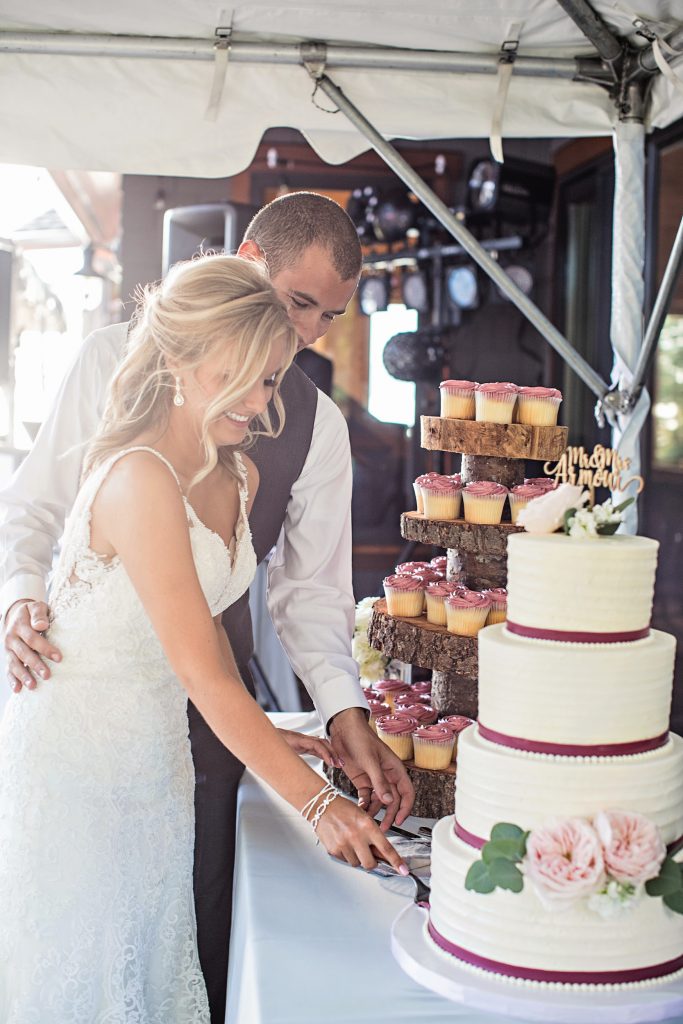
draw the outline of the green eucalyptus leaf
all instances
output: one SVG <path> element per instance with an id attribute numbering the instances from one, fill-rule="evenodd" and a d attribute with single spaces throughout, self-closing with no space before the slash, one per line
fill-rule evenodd
<path id="1" fill-rule="evenodd" d="M 634 497 L 630 497 L 622 502 L 618 505 L 613 508 L 613 512 L 622 512 L 632 504 L 636 501 Z"/>
<path id="2" fill-rule="evenodd" d="M 666 906 L 673 911 L 680 914 L 683 914 L 683 890 L 678 891 L 663 896 L 663 901 Z"/>
<path id="3" fill-rule="evenodd" d="M 621 525 L 621 522 L 616 522 L 614 523 L 607 523 L 600 526 L 596 531 L 599 536 L 610 536 L 615 534 Z"/>
<path id="4" fill-rule="evenodd" d="M 525 851 L 523 840 L 523 835 L 518 838 L 494 840 L 486 843 L 482 849 L 482 859 L 486 864 L 490 864 L 493 860 L 500 859 L 504 859 L 513 862 L 521 860 L 523 858 Z"/>
<path id="5" fill-rule="evenodd" d="M 490 893 L 494 890 L 495 886 L 490 876 L 487 865 L 480 861 L 475 861 L 469 869 L 465 881 L 465 889 L 484 894 Z"/>
<path id="6" fill-rule="evenodd" d="M 499 822 L 492 828 L 490 837 L 492 841 L 511 839 L 521 839 L 524 835 L 523 829 L 516 825 L 511 823 Z"/>
<path id="7" fill-rule="evenodd" d="M 563 528 L 565 533 L 569 535 L 570 527 L 570 519 L 576 514 L 577 510 L 576 508 L 571 508 L 566 510 L 563 517 Z"/>
<path id="8" fill-rule="evenodd" d="M 503 889 L 507 889 L 517 893 L 522 891 L 523 887 L 523 876 L 519 869 L 511 861 L 502 858 L 492 861 L 488 868 L 491 880 L 494 885 Z"/>
<path id="9" fill-rule="evenodd" d="M 661 896 L 672 895 L 679 892 L 683 892 L 683 879 L 680 865 L 669 856 L 663 862 L 658 876 L 646 882 L 645 887 L 647 893 L 651 896 Z"/>

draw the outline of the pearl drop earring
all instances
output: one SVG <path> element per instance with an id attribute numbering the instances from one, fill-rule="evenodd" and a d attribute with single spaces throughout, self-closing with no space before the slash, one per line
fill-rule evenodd
<path id="1" fill-rule="evenodd" d="M 180 407 L 184 405 L 185 401 L 184 397 L 181 391 L 181 381 L 179 376 L 175 376 L 175 393 L 173 398 L 173 402 L 176 407 Z"/>

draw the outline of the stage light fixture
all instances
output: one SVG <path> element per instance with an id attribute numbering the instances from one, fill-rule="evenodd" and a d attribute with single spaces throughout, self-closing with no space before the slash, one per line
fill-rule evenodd
<path id="1" fill-rule="evenodd" d="M 414 332 L 401 333 L 394 336 L 385 344 L 382 357 L 384 365 L 388 373 L 398 380 L 418 382 L 418 381 L 433 382 L 440 380 L 446 356 L 447 329 L 432 326 L 419 329 Z"/>
<path id="2" fill-rule="evenodd" d="M 534 284 L 534 279 L 531 270 L 527 267 L 521 264 L 511 264 L 502 268 L 505 272 L 523 293 L 527 296 L 531 294 Z M 499 290 L 502 298 L 509 302 L 507 297 Z"/>
<path id="3" fill-rule="evenodd" d="M 377 240 L 391 244 L 405 239 L 407 234 L 415 225 L 417 210 L 417 204 L 413 203 L 404 191 L 393 191 L 383 195 L 372 209 L 372 223 Z"/>
<path id="4" fill-rule="evenodd" d="M 358 289 L 358 298 L 360 310 L 364 315 L 369 316 L 376 312 L 387 310 L 390 292 L 390 282 L 387 274 L 367 275 L 361 279 Z"/>
<path id="5" fill-rule="evenodd" d="M 502 165 L 490 159 L 477 160 L 472 166 L 468 176 L 467 206 L 469 214 L 479 218 L 494 215 L 505 221 L 535 226 L 547 220 L 552 202 L 555 178 L 554 169 L 548 165 L 510 158 Z"/>
<path id="6" fill-rule="evenodd" d="M 471 310 L 477 308 L 480 303 L 480 289 L 476 270 L 473 265 L 463 265 L 449 268 L 446 273 L 446 286 L 448 298 L 452 305 L 462 310 Z"/>
<path id="7" fill-rule="evenodd" d="M 418 312 L 423 314 L 429 312 L 428 282 L 426 272 L 419 270 L 412 270 L 404 273 L 402 280 L 402 296 L 405 306 Z"/>

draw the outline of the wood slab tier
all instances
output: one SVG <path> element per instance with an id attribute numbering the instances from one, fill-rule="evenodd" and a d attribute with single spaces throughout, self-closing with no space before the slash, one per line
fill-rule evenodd
<path id="1" fill-rule="evenodd" d="M 559 426 L 547 427 L 537 427 L 524 424 L 501 424 L 425 416 L 421 416 L 421 444 L 424 449 L 457 452 L 473 455 L 515 459 L 554 460 L 559 459 L 567 446 L 567 428 Z"/>
<path id="2" fill-rule="evenodd" d="M 417 817 L 440 818 L 454 813 L 455 784 L 455 765 L 441 771 L 436 771 L 417 767 L 411 760 L 404 763 L 415 790 L 415 802 L 411 813 Z M 356 799 L 358 793 L 352 783 L 342 770 L 324 765 L 324 772 L 328 779 L 342 792 Z"/>
<path id="3" fill-rule="evenodd" d="M 423 668 L 430 668 L 447 673 L 455 673 L 469 679 L 476 679 L 478 670 L 478 646 L 476 637 L 464 637 L 449 633 L 445 627 L 432 624 L 423 616 L 416 618 L 395 617 L 388 614 L 385 599 L 378 599 L 373 608 L 373 615 L 367 632 L 370 645 L 382 651 L 386 656 Z"/>
<path id="4" fill-rule="evenodd" d="M 523 532 L 523 528 L 508 522 L 492 525 L 470 523 L 461 518 L 456 520 L 431 519 L 416 511 L 409 511 L 401 515 L 400 533 L 405 539 L 417 541 L 425 544 L 457 549 L 460 554 L 471 554 L 484 558 L 491 557 L 497 559 L 506 557 L 508 536 L 513 533 Z"/>

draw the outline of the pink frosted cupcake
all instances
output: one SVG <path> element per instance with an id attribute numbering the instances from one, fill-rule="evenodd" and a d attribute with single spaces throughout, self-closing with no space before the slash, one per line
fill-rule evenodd
<path id="1" fill-rule="evenodd" d="M 415 480 L 413 485 L 416 501 L 417 510 L 420 514 L 424 512 L 424 507 L 421 487 L 423 483 L 436 476 L 440 475 L 435 472 L 430 472 L 419 476 Z"/>
<path id="2" fill-rule="evenodd" d="M 456 520 L 460 513 L 462 488 L 457 482 L 445 476 L 437 476 L 421 486 L 423 500 L 424 514 L 429 518 L 447 520 Z"/>
<path id="3" fill-rule="evenodd" d="M 521 510 L 527 506 L 530 501 L 547 493 L 549 488 L 530 483 L 514 486 L 509 492 L 508 497 L 510 506 L 511 518 L 512 523 L 516 525 L 518 515 Z"/>
<path id="4" fill-rule="evenodd" d="M 476 382 L 464 380 L 447 380 L 440 383 L 441 417 L 465 420 L 473 420 L 475 416 L 475 390 L 478 386 Z"/>
<path id="5" fill-rule="evenodd" d="M 390 615 L 406 617 L 418 617 L 422 615 L 424 604 L 424 583 L 415 577 L 405 574 L 394 574 L 385 578 L 383 582 L 384 590 L 387 602 L 387 610 Z"/>
<path id="6" fill-rule="evenodd" d="M 380 699 L 379 693 L 373 688 L 375 687 L 363 687 L 363 693 L 367 700 L 373 700 Z"/>
<path id="7" fill-rule="evenodd" d="M 475 394 L 476 404 L 476 420 L 481 422 L 504 423 L 512 423 L 518 391 L 517 385 L 509 382 L 491 382 L 477 385 Z"/>
<path id="8" fill-rule="evenodd" d="M 483 593 L 462 588 L 458 592 L 447 597 L 445 601 L 448 632 L 463 636 L 476 636 L 479 631 L 485 625 L 491 603 L 490 598 Z"/>
<path id="9" fill-rule="evenodd" d="M 455 742 L 455 735 L 449 727 L 437 724 L 420 726 L 413 734 L 414 758 L 416 766 L 433 770 L 442 770 L 450 766 Z"/>
<path id="10" fill-rule="evenodd" d="M 467 484 L 463 490 L 464 516 L 466 522 L 481 524 L 500 524 L 503 510 L 508 491 L 504 485 L 490 481 L 477 481 Z"/>
<path id="11" fill-rule="evenodd" d="M 455 762 L 457 754 L 457 743 L 459 734 L 466 728 L 475 724 L 473 719 L 459 715 L 451 715 L 439 720 L 438 724 L 447 726 L 453 730 L 455 740 L 452 757 L 452 761 Z"/>
<path id="12" fill-rule="evenodd" d="M 390 713 L 393 713 L 396 701 L 405 699 L 409 696 L 410 690 L 408 686 L 402 681 L 398 679 L 389 678 L 380 680 L 375 684 L 375 688 L 380 695 L 382 700 L 386 702 Z"/>
<path id="13" fill-rule="evenodd" d="M 535 485 L 544 489 L 545 490 L 550 490 L 555 489 L 558 483 L 555 479 L 548 477 L 540 477 L 536 478 L 524 478 L 524 485 Z"/>
<path id="14" fill-rule="evenodd" d="M 422 570 L 431 569 L 431 563 L 426 561 L 409 561 L 407 562 L 399 563 L 395 568 L 395 573 L 411 575 Z"/>
<path id="15" fill-rule="evenodd" d="M 418 721 L 407 716 L 390 715 L 386 717 L 377 719 L 376 726 L 377 735 L 403 762 L 413 758 L 413 745 L 412 734 L 418 727 Z"/>
<path id="16" fill-rule="evenodd" d="M 370 712 L 369 725 L 376 733 L 376 722 L 378 718 L 387 716 L 391 714 L 391 708 L 384 701 L 376 699 L 369 699 L 368 702 Z"/>
<path id="17" fill-rule="evenodd" d="M 432 706 L 421 703 L 412 703 L 402 702 L 396 704 L 395 714 L 415 718 L 420 725 L 427 725 L 434 724 L 438 718 L 438 713 Z"/>
<path id="18" fill-rule="evenodd" d="M 445 574 L 447 570 L 447 562 L 448 560 L 446 555 L 441 556 L 437 556 L 430 561 L 430 566 L 434 569 Z"/>
<path id="19" fill-rule="evenodd" d="M 538 426 L 555 426 L 557 422 L 558 412 L 562 399 L 562 395 L 559 389 L 539 387 L 521 387 L 518 396 L 517 418 L 520 423 Z"/>
<path id="20" fill-rule="evenodd" d="M 446 611 L 444 602 L 446 598 L 455 593 L 462 587 L 458 584 L 445 581 L 428 584 L 425 589 L 426 609 L 427 620 L 432 624 L 446 626 Z"/>
<path id="21" fill-rule="evenodd" d="M 419 570 L 410 574 L 421 580 L 425 585 L 425 587 L 430 584 L 436 582 L 440 582 L 445 580 L 445 574 L 436 570 L 430 568 L 430 569 Z"/>
<path id="22" fill-rule="evenodd" d="M 507 590 L 504 588 L 491 588 L 483 591 L 482 593 L 490 598 L 491 604 L 486 621 L 487 626 L 506 621 L 507 607 Z"/>
<path id="23" fill-rule="evenodd" d="M 425 680 L 412 684 L 410 688 L 411 694 L 420 696 L 431 695 L 432 689 L 432 684 L 431 680 Z"/>

